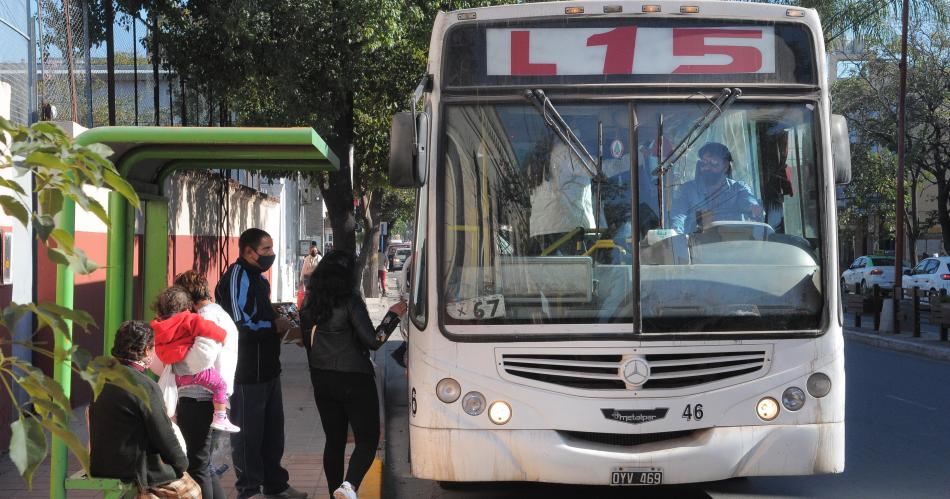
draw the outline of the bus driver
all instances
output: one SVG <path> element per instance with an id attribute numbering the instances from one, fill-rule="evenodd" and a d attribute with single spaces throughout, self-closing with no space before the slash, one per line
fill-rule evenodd
<path id="1" fill-rule="evenodd" d="M 727 220 L 750 220 L 761 221 L 763 217 L 762 206 L 748 185 L 730 177 L 732 166 L 732 155 L 725 145 L 715 142 L 707 142 L 699 151 L 695 178 L 685 183 L 678 189 L 672 205 L 671 228 L 680 233 L 694 232 L 705 223 Z"/>

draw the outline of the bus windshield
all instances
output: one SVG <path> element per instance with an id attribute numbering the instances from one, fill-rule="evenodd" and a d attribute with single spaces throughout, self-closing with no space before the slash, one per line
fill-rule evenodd
<path id="1" fill-rule="evenodd" d="M 591 156 L 585 158 L 545 121 L 542 111 L 527 102 L 446 105 L 444 114 L 440 205 L 442 320 L 450 332 L 453 325 L 570 323 L 575 324 L 631 323 L 640 316 L 635 326 L 609 329 L 625 334 L 812 330 L 818 328 L 822 309 L 818 167 L 815 149 L 815 105 L 808 103 L 738 101 L 709 121 L 710 99 L 698 98 L 637 102 L 556 102 L 557 112 Z M 595 161 L 593 175 L 585 164 Z"/>

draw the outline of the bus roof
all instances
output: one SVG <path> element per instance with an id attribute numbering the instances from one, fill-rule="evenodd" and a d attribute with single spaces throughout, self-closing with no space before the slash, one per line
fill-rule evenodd
<path id="1" fill-rule="evenodd" d="M 667 0 L 634 1 L 624 0 L 583 0 L 492 6 L 446 12 L 441 14 L 451 17 L 449 21 L 482 20 L 536 17 L 605 17 L 630 16 L 656 18 L 671 17 L 691 17 L 742 19 L 756 19 L 776 21 L 802 20 L 810 24 L 818 22 L 817 10 L 784 5 L 749 2 L 710 0 L 675 1 Z M 642 9 L 644 5 L 660 6 L 660 13 L 645 14 Z M 680 7 L 694 6 L 699 8 L 699 12 L 692 14 L 681 14 Z M 566 7 L 580 7 L 584 9 L 582 14 L 565 14 Z M 618 7 L 622 10 L 618 13 L 605 13 L 604 7 Z M 459 18 L 459 14 L 475 13 L 474 19 Z M 791 17 L 789 11 L 799 11 L 803 13 L 803 17 Z"/>

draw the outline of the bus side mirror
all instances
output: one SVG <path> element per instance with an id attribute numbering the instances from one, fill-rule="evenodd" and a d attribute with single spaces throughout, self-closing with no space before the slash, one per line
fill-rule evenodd
<path id="1" fill-rule="evenodd" d="M 390 142 L 389 174 L 390 182 L 394 187 L 403 188 L 417 188 L 423 186 L 426 179 L 427 157 L 428 117 L 425 113 L 400 112 L 394 115 L 392 120 Z"/>
<path id="2" fill-rule="evenodd" d="M 852 176 L 851 171 L 850 137 L 848 131 L 847 122 L 845 117 L 840 115 L 832 114 L 830 123 L 832 156 L 836 184 L 849 184 Z"/>

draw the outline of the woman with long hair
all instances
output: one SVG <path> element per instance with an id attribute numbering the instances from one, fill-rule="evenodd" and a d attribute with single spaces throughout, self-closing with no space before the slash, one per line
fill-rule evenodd
<path id="1" fill-rule="evenodd" d="M 407 307 L 404 301 L 392 306 L 382 324 L 374 329 L 366 305 L 356 288 L 355 260 L 352 254 L 341 250 L 327 252 L 309 278 L 306 297 L 301 312 L 301 327 L 308 356 L 315 399 L 326 438 L 323 461 L 329 489 L 335 499 L 357 499 L 356 491 L 373 461 L 380 436 L 379 404 L 373 366 L 368 353 L 383 345 Z M 353 428 L 355 446 L 344 478 L 344 459 L 349 424 Z"/>

